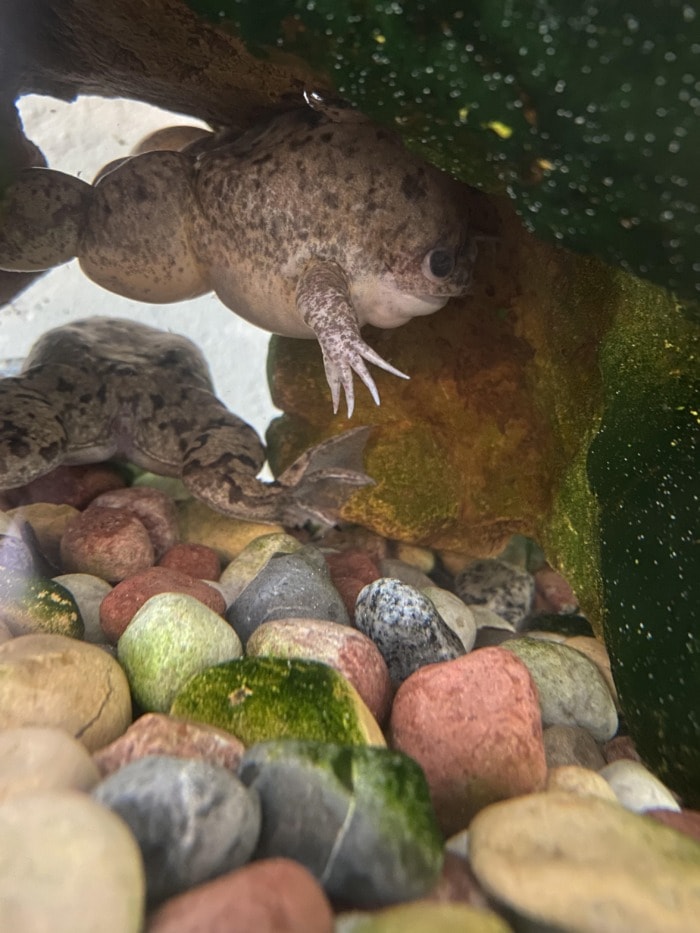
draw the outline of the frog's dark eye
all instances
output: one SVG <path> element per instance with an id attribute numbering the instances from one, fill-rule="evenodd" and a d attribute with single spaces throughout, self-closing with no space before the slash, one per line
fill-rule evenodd
<path id="1" fill-rule="evenodd" d="M 427 253 L 424 258 L 422 266 L 424 275 L 429 278 L 435 280 L 441 280 L 446 278 L 453 272 L 455 265 L 455 258 L 453 252 L 440 248 L 436 248 Z"/>

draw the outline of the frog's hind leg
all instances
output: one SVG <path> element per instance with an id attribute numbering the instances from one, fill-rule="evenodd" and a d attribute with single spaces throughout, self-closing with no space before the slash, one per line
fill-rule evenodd
<path id="1" fill-rule="evenodd" d="M 267 484 L 256 477 L 265 459 L 264 449 L 253 429 L 218 403 L 218 411 L 211 411 L 205 427 L 192 441 L 183 461 L 182 479 L 193 495 L 217 511 L 250 521 L 277 523 L 292 527 L 302 525 L 309 519 L 324 524 L 333 524 L 338 520 L 340 507 L 352 492 L 372 481 L 362 471 L 362 454 L 368 434 L 368 428 L 358 428 L 324 442 L 306 452 L 275 481 Z"/>
<path id="2" fill-rule="evenodd" d="M 32 168 L 21 171 L 15 181 L 5 190 L 0 201 L 0 270 L 26 272 L 43 271 L 71 260 L 78 253 L 81 234 L 87 222 L 87 215 L 93 189 L 83 181 L 60 172 L 42 168 Z"/>
<path id="3" fill-rule="evenodd" d="M 192 160 L 184 154 L 173 151 L 151 151 L 125 160 L 99 179 L 93 190 L 79 247 L 79 262 L 86 275 L 105 288 L 135 300 L 163 303 L 188 299 L 205 293 L 211 289 L 191 247 L 191 223 L 198 209 L 192 184 Z"/>

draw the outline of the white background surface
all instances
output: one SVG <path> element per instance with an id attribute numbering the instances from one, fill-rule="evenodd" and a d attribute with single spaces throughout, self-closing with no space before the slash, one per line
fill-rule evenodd
<path id="1" fill-rule="evenodd" d="M 155 305 L 132 302 L 98 287 L 82 274 L 76 260 L 51 271 L 0 311 L 0 361 L 24 357 L 35 339 L 46 330 L 72 320 L 98 315 L 128 318 L 188 336 L 202 348 L 210 366 L 217 394 L 234 412 L 254 426 L 261 435 L 276 411 L 269 397 L 265 372 L 268 334 L 243 321 L 211 295 L 174 305 Z M 91 181 L 99 169 L 109 161 L 125 155 L 146 134 L 173 123 L 197 123 L 139 102 L 84 97 L 71 104 L 49 98 L 26 96 L 19 104 L 27 136 L 41 148 L 51 167 Z"/>

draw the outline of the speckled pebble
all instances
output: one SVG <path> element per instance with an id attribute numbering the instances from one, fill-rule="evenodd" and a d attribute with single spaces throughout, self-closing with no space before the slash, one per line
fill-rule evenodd
<path id="1" fill-rule="evenodd" d="M 155 558 L 151 540 L 143 523 L 130 513 L 115 509 L 93 507 L 79 514 L 68 526 L 61 541 L 61 557 L 64 571 L 87 573 L 100 577 L 112 584 L 152 566 Z"/>
<path id="2" fill-rule="evenodd" d="M 38 791 L 61 790 L 89 791 L 100 780 L 100 774 L 86 747 L 62 729 L 35 727 L 27 727 L 0 730 L 0 802 L 13 797 L 34 793 Z"/>
<path id="3" fill-rule="evenodd" d="M 607 741 L 617 732 L 618 719 L 614 701 L 606 684 L 596 665 L 577 650 L 560 644 L 526 637 L 521 637 L 506 642 L 503 648 L 514 653 L 526 664 L 537 686 L 544 725 L 578 725 L 588 730 L 598 742 Z"/>
<path id="4" fill-rule="evenodd" d="M 340 672 L 355 688 L 376 720 L 381 723 L 388 713 L 392 696 L 391 682 L 387 665 L 375 644 L 358 630 L 331 622 L 312 619 L 281 620 L 266 622 L 256 630 L 247 642 L 246 651 L 248 657 L 266 656 L 307 658 L 328 664 Z"/>
<path id="5" fill-rule="evenodd" d="M 103 601 L 100 607 L 100 623 L 104 634 L 110 642 L 116 643 L 140 609 L 149 599 L 158 594 L 175 593 L 192 596 L 216 614 L 223 615 L 225 608 L 225 599 L 218 590 L 204 582 L 179 571 L 164 567 L 151 567 L 118 583 Z"/>
<path id="6" fill-rule="evenodd" d="M 0 804 L 0 930 L 9 933 L 141 933 L 144 922 L 144 872 L 138 845 L 124 822 L 85 794 L 72 791 L 35 792 L 30 798 L 17 797 Z"/>
<path id="7" fill-rule="evenodd" d="M 156 559 L 160 558 L 165 552 L 176 543 L 179 535 L 175 505 L 171 498 L 162 491 L 150 487 L 144 486 L 112 490 L 101 494 L 92 501 L 89 508 L 98 507 L 120 509 L 138 518 L 146 529 L 151 541 Z"/>
<path id="8" fill-rule="evenodd" d="M 455 578 L 455 590 L 467 605 L 484 605 L 517 627 L 527 618 L 531 611 L 534 603 L 535 586 L 534 576 L 502 560 L 493 558 L 472 561 Z"/>
<path id="9" fill-rule="evenodd" d="M 153 756 L 130 763 L 107 778 L 92 791 L 96 800 L 122 817 L 136 837 L 143 856 L 147 886 L 147 900 L 151 906 L 245 863 L 252 855 L 260 830 L 260 805 L 256 794 L 251 792 L 227 769 L 199 760 L 188 761 L 168 756 Z"/>
<path id="10" fill-rule="evenodd" d="M 245 747 L 237 738 L 224 730 L 199 723 L 188 722 L 158 713 L 146 713 L 135 720 L 125 733 L 103 748 L 94 753 L 93 758 L 101 776 L 105 777 L 132 761 L 155 755 L 204 760 L 224 767 L 232 771 L 236 771 Z"/>
<path id="11" fill-rule="evenodd" d="M 393 682 L 397 684 L 402 682 L 412 673 L 424 665 L 454 659 L 465 653 L 465 648 L 460 639 L 444 622 L 432 602 L 424 595 L 413 587 L 392 578 L 381 578 L 363 588 L 358 597 L 355 614 L 355 625 L 376 644 L 386 661 Z"/>
<path id="12" fill-rule="evenodd" d="M 150 598 L 138 611 L 118 641 L 118 658 L 127 676 L 133 695 L 143 710 L 167 712 L 178 692 L 191 677 L 209 667 L 242 656 L 242 644 L 233 629 L 218 615 L 193 596 L 180 593 L 161 593 Z"/>
<path id="13" fill-rule="evenodd" d="M 290 554 L 273 554 L 267 562 L 226 611 L 226 618 L 234 628 L 244 644 L 260 624 L 276 619 L 287 618 L 315 618 L 349 626 L 350 620 L 342 598 L 331 582 L 330 572 L 323 555 L 317 548 L 309 545 Z"/>
<path id="14" fill-rule="evenodd" d="M 406 756 L 385 749 L 287 741 L 259 743 L 245 752 L 239 770 L 242 781 L 259 792 L 263 813 L 262 829 L 256 853 L 257 857 L 286 856 L 302 863 L 319 879 L 330 897 L 355 906 L 380 906 L 418 897 L 430 890 L 438 878 L 442 864 L 442 842 L 432 809 L 425 778 L 417 764 Z"/>
<path id="15" fill-rule="evenodd" d="M 290 859 L 275 858 L 257 861 L 198 886 L 183 894 L 170 899 L 150 917 L 146 933 L 335 933 L 332 909 L 321 887 L 306 868 Z"/>
<path id="16" fill-rule="evenodd" d="M 631 811 L 641 813 L 646 810 L 662 808 L 678 812 L 681 808 L 668 788 L 641 763 L 627 759 L 621 759 L 603 767 L 599 773 L 608 783 L 622 806 Z"/>
<path id="17" fill-rule="evenodd" d="M 106 581 L 91 574 L 75 573 L 58 575 L 52 579 L 71 593 L 78 607 L 84 623 L 84 639 L 88 642 L 96 644 L 105 644 L 108 640 L 100 624 L 100 607 L 103 600 L 112 590 L 112 586 Z"/>
<path id="18" fill-rule="evenodd" d="M 213 549 L 201 544 L 192 544 L 178 543 L 169 548 L 158 561 L 159 566 L 182 572 L 197 579 L 217 581 L 221 573 L 221 563 L 217 554 Z"/>

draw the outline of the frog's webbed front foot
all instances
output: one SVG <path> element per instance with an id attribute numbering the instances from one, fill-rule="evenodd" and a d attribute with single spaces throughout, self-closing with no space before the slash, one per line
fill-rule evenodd
<path id="1" fill-rule="evenodd" d="M 183 459 L 182 480 L 194 496 L 219 512 L 246 520 L 298 526 L 310 519 L 325 524 L 334 524 L 338 519 L 340 507 L 354 490 L 371 482 L 370 478 L 362 472 L 362 455 L 369 428 L 355 429 L 324 442 L 306 452 L 274 482 L 268 483 L 256 478 L 265 460 L 264 449 L 254 430 L 211 396 L 210 411 L 204 428 L 192 441 Z"/>
<path id="2" fill-rule="evenodd" d="M 318 261 L 310 264 L 300 278 L 297 288 L 297 306 L 306 324 L 314 331 L 322 350 L 326 377 L 331 391 L 334 413 L 338 412 L 341 386 L 345 392 L 349 418 L 354 409 L 353 371 L 359 376 L 369 390 L 376 404 L 380 404 L 379 395 L 374 381 L 365 364 L 366 360 L 401 378 L 410 378 L 389 364 L 362 339 L 356 312 L 353 307 L 346 278 L 341 267 L 333 261 Z"/>

